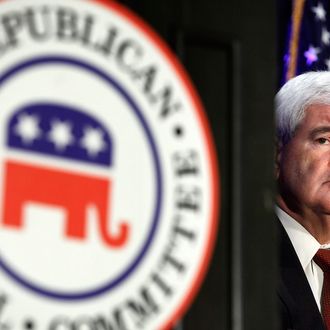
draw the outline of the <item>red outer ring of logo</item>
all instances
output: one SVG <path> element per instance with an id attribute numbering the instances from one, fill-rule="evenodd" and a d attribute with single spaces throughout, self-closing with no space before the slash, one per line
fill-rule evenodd
<path id="1" fill-rule="evenodd" d="M 212 253 L 215 246 L 218 226 L 218 217 L 220 213 L 220 171 L 217 166 L 217 159 L 215 146 L 213 141 L 210 127 L 206 115 L 205 111 L 199 96 L 188 75 L 182 65 L 166 44 L 154 30 L 145 22 L 130 10 L 122 5 L 112 0 L 87 0 L 99 4 L 107 9 L 111 9 L 126 20 L 131 22 L 138 30 L 148 38 L 150 42 L 156 46 L 170 65 L 185 89 L 193 105 L 200 123 L 200 125 L 204 134 L 203 138 L 208 150 L 208 158 L 209 170 L 211 174 L 211 194 L 212 198 L 211 203 L 211 223 L 210 230 L 208 234 L 208 242 L 199 270 L 191 287 L 177 309 L 165 324 L 158 330 L 170 330 L 182 317 L 188 309 L 198 292 L 205 276 L 207 272 Z M 0 0 L 1 4 L 5 0 Z"/>
<path id="2" fill-rule="evenodd" d="M 183 316 L 192 302 L 201 286 L 203 280 L 206 274 L 215 244 L 218 226 L 218 217 L 220 210 L 220 179 L 215 146 L 213 141 L 210 127 L 206 115 L 205 111 L 199 96 L 191 81 L 182 65 L 165 43 L 151 27 L 135 14 L 124 6 L 113 1 L 101 0 L 88 0 L 100 4 L 108 9 L 114 10 L 118 15 L 129 21 L 148 38 L 150 42 L 156 46 L 170 65 L 185 89 L 192 102 L 201 126 L 208 152 L 208 158 L 209 170 L 211 174 L 211 194 L 212 198 L 211 203 L 211 223 L 210 230 L 208 234 L 208 243 L 199 270 L 191 287 L 177 309 L 165 324 L 159 330 L 167 330 L 174 326 L 179 319 Z"/>

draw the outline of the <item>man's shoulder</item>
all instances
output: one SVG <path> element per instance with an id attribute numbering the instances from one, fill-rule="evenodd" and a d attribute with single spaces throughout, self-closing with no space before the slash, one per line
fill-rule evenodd
<path id="1" fill-rule="evenodd" d="M 279 279 L 277 289 L 279 300 L 279 310 L 282 323 L 282 329 L 309 330 L 325 330 L 323 323 L 322 318 L 305 274 L 298 257 L 288 235 L 280 222 L 278 226 L 279 255 Z"/>

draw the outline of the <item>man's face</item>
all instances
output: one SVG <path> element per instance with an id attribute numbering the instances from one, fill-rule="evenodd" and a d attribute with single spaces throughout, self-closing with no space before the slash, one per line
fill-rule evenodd
<path id="1" fill-rule="evenodd" d="M 279 153 L 279 166 L 278 179 L 281 198 L 285 201 L 286 205 L 293 211 L 297 213 L 302 213 L 309 210 L 319 214 L 330 214 L 330 105 L 312 105 L 306 109 L 305 116 L 298 127 L 294 136 L 289 143 L 282 147 Z"/>

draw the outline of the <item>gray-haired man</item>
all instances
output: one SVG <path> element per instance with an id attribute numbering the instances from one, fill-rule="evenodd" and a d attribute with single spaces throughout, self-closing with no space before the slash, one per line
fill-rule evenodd
<path id="1" fill-rule="evenodd" d="M 327 290 L 327 271 L 319 256 L 328 253 L 322 249 L 330 248 L 330 72 L 310 72 L 294 78 L 286 83 L 277 94 L 276 99 L 277 148 L 276 167 L 276 173 L 278 184 L 277 214 L 284 228 L 280 229 L 281 248 L 280 255 L 280 278 L 279 291 L 282 322 L 282 329 L 311 330 L 330 329 L 330 295 L 328 311 L 326 298 Z M 330 266 L 329 271 L 329 295 L 330 293 Z"/>

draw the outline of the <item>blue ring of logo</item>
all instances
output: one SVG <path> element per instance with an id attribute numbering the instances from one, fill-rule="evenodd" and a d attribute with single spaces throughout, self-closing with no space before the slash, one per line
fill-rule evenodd
<path id="1" fill-rule="evenodd" d="M 112 289 L 127 279 L 142 260 L 146 254 L 153 240 L 159 221 L 159 216 L 161 211 L 162 189 L 162 182 L 160 161 L 152 134 L 141 112 L 136 104 L 123 88 L 113 79 L 107 74 L 85 62 L 71 58 L 60 56 L 48 56 L 46 57 L 40 57 L 25 61 L 11 68 L 0 76 L 0 85 L 2 84 L 21 71 L 37 65 L 46 65 L 50 63 L 57 63 L 79 67 L 94 74 L 100 78 L 121 94 L 135 114 L 137 118 L 144 130 L 151 152 L 153 158 L 156 176 L 156 200 L 155 207 L 152 218 L 152 224 L 146 241 L 133 261 L 121 274 L 111 281 L 93 289 L 83 292 L 76 292 L 72 293 L 62 292 L 56 292 L 52 290 L 40 287 L 15 272 L 0 254 L 0 266 L 6 274 L 21 285 L 38 294 L 51 298 L 63 300 L 78 300 L 91 298 L 104 293 Z"/>

